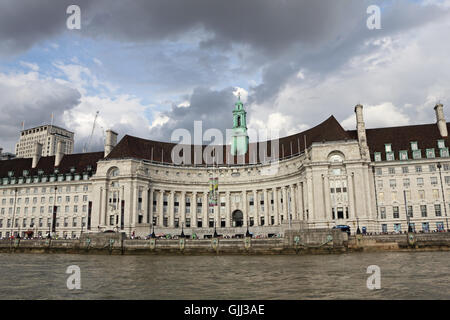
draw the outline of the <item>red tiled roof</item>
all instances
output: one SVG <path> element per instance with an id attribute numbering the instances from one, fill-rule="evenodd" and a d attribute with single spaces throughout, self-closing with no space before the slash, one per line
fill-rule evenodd
<path id="1" fill-rule="evenodd" d="M 55 169 L 54 164 L 55 156 L 49 156 L 47 157 L 41 157 L 38 162 L 37 167 L 32 169 L 32 158 L 19 158 L 0 161 L 0 177 L 7 177 L 9 171 L 13 171 L 16 178 L 22 176 L 23 170 L 29 170 L 29 176 L 37 175 L 39 170 L 42 170 L 45 175 L 53 174 Z M 92 152 L 90 153 L 84 153 L 64 155 L 58 168 L 58 173 L 61 174 L 70 173 L 71 168 L 75 168 L 75 172 L 79 173 L 86 172 L 87 167 L 91 165 L 92 172 L 96 172 L 97 162 L 104 157 L 104 152 Z"/>
<path id="2" fill-rule="evenodd" d="M 448 137 L 445 138 L 441 137 L 437 124 L 433 123 L 434 124 L 428 124 L 404 126 L 367 129 L 366 130 L 367 143 L 370 151 L 371 159 L 374 160 L 374 152 L 380 152 L 381 154 L 382 160 L 386 160 L 385 148 L 385 144 L 391 144 L 391 148 L 395 155 L 395 159 L 399 160 L 399 151 L 404 150 L 408 150 L 408 159 L 413 159 L 410 143 L 416 141 L 418 144 L 418 149 L 422 150 L 422 158 L 426 157 L 425 153 L 426 149 L 435 148 L 435 157 L 439 157 L 439 150 L 437 144 L 437 140 L 444 140 L 446 147 L 449 147 L 449 143 L 450 141 Z M 356 130 L 349 130 L 348 133 L 353 139 L 357 139 L 357 135 Z M 447 128 L 450 133 L 450 126 L 447 122 Z"/>
<path id="3" fill-rule="evenodd" d="M 305 139 L 307 148 L 314 142 L 330 141 L 347 140 L 352 138 L 342 127 L 335 118 L 333 115 L 319 125 L 300 133 L 285 137 L 279 139 L 279 158 L 284 158 L 301 153 L 305 148 Z M 172 163 L 172 150 L 176 145 L 175 143 L 159 142 L 126 135 L 122 139 L 107 157 L 107 159 L 132 158 L 148 160 L 159 162 Z M 259 150 L 264 144 L 249 143 L 249 150 L 245 156 L 245 163 L 260 163 L 264 161 L 261 157 Z M 224 158 L 223 163 L 228 164 L 238 163 L 238 158 L 230 155 L 230 146 L 223 145 L 222 147 Z M 194 150 L 201 148 L 202 152 L 208 146 L 204 145 L 196 147 L 190 144 L 191 152 L 191 163 L 194 163 Z M 273 140 L 267 142 L 266 146 L 267 150 L 266 154 L 270 156 L 271 145 L 274 143 Z M 198 151 L 199 156 L 195 158 L 200 159 L 201 155 Z"/>

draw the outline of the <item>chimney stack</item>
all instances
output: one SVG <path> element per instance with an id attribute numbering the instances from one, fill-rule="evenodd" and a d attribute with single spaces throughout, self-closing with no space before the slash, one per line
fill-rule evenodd
<path id="1" fill-rule="evenodd" d="M 57 167 L 59 166 L 62 159 L 64 155 L 65 145 L 66 143 L 60 140 L 58 140 L 57 144 L 57 148 L 55 156 L 55 165 L 53 166 Z"/>
<path id="2" fill-rule="evenodd" d="M 360 148 L 361 157 L 367 159 L 370 157 L 367 143 L 365 125 L 363 115 L 363 107 L 360 103 L 355 106 L 356 119 L 356 123 L 358 140 Z"/>
<path id="3" fill-rule="evenodd" d="M 443 105 L 440 103 L 438 103 L 434 108 L 436 115 L 436 119 L 438 128 L 440 133 L 442 137 L 447 137 L 448 135 L 446 120 L 445 119 L 443 109 Z"/>
<path id="4" fill-rule="evenodd" d="M 34 145 L 34 151 L 32 159 L 32 167 L 33 169 L 36 168 L 40 158 L 42 154 L 42 149 L 43 145 L 41 143 L 37 142 L 35 142 Z"/>
<path id="5" fill-rule="evenodd" d="M 115 146 L 116 146 L 117 142 L 117 138 L 118 134 L 115 132 L 111 130 L 106 130 L 105 144 L 104 149 L 104 157 L 106 158 Z"/>

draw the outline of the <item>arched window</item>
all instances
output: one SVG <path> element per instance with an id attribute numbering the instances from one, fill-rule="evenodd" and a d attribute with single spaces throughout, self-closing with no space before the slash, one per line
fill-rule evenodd
<path id="1" fill-rule="evenodd" d="M 118 168 L 117 167 L 113 167 L 109 169 L 108 174 L 109 177 L 115 177 L 119 176 L 120 172 Z"/>
<path id="2" fill-rule="evenodd" d="M 239 115 L 237 118 L 237 125 L 238 127 L 241 126 L 241 118 Z"/>

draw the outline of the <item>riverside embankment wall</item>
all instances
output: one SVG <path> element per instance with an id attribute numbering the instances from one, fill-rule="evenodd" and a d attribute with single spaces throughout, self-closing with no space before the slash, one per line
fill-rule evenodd
<path id="1" fill-rule="evenodd" d="M 413 234 L 413 236 L 404 234 L 399 235 L 353 236 L 348 237 L 346 233 L 335 230 L 324 230 L 315 231 L 287 231 L 284 238 L 253 239 L 249 238 L 239 239 L 226 239 L 218 238 L 197 240 L 189 239 L 160 239 L 134 240 L 126 239 L 124 234 L 84 234 L 79 240 L 56 240 L 52 239 L 34 240 L 0 240 L 0 252 L 17 253 L 59 253 L 133 255 L 263 255 L 290 254 L 319 254 L 370 251 L 423 251 L 440 250 L 445 251 L 450 250 L 450 233 Z"/>

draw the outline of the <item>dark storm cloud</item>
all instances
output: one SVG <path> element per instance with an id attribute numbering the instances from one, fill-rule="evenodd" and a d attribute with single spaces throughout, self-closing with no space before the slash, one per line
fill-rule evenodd
<path id="1" fill-rule="evenodd" d="M 68 16 L 65 11 L 69 5 L 73 4 L 73 0 L 19 0 L 2 0 L 0 3 L 0 56 L 5 55 L 12 55 L 27 50 L 40 41 L 48 39 L 57 35 L 66 30 L 66 21 Z M 85 0 L 77 1 L 77 3 L 88 11 L 91 6 L 92 1 Z"/>
<path id="2" fill-rule="evenodd" d="M 225 130 L 232 127 L 232 111 L 236 99 L 233 94 L 234 88 L 230 87 L 218 91 L 207 88 L 200 87 L 195 89 L 189 99 L 190 103 L 190 107 L 178 107 L 173 105 L 170 111 L 165 112 L 162 114 L 170 118 L 169 122 L 161 126 L 158 126 L 151 129 L 148 138 L 158 140 L 169 141 L 174 130 L 180 128 L 190 130 L 193 140 L 193 131 L 194 121 L 202 121 L 203 134 L 208 128 L 215 128 L 221 130 L 225 138 Z"/>

